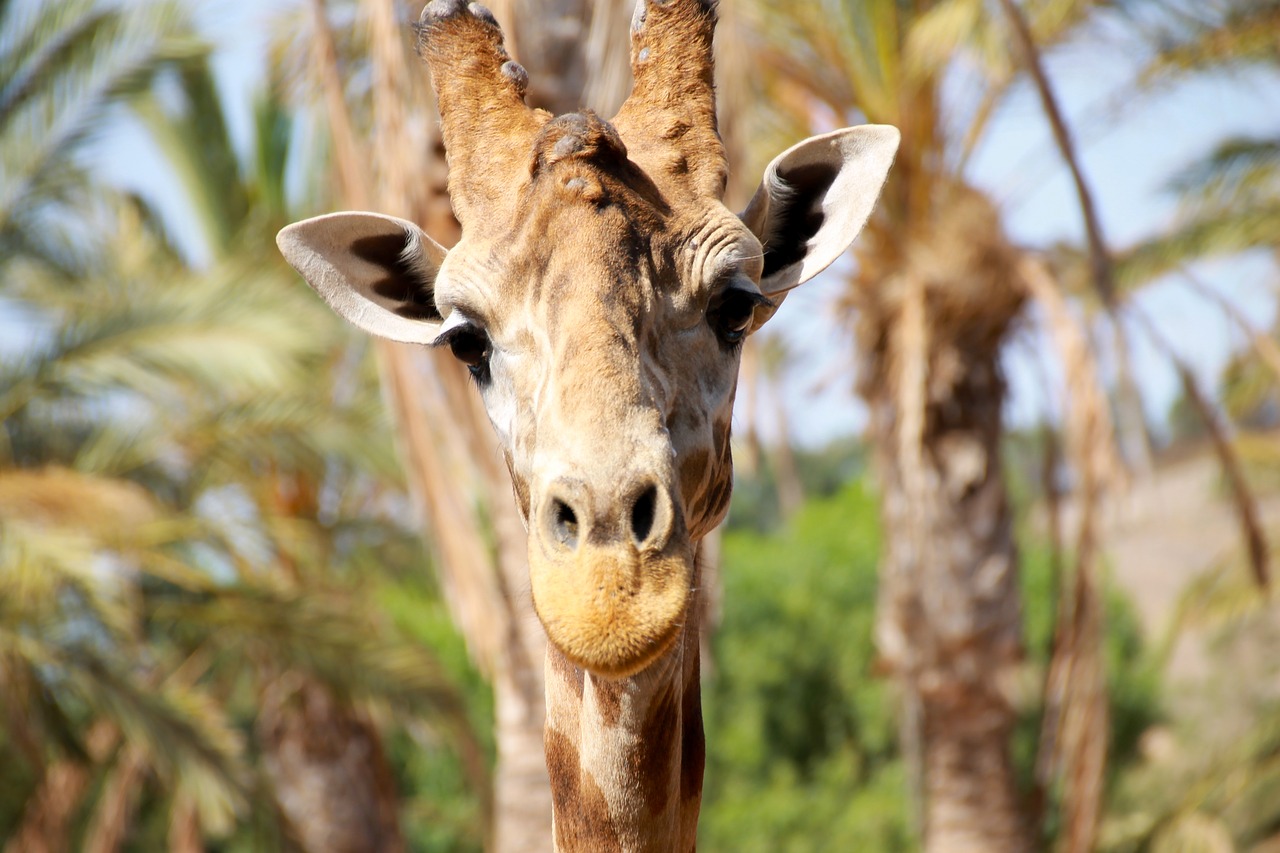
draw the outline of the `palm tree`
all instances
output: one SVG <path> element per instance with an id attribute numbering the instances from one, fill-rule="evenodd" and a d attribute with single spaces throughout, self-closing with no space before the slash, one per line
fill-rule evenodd
<path id="1" fill-rule="evenodd" d="M 315 382 L 332 356 L 321 329 L 336 327 L 281 270 L 238 260 L 199 274 L 187 272 L 162 244 L 153 253 L 135 244 L 141 231 L 134 220 L 109 241 L 142 279 L 128 279 L 108 255 L 99 258 L 98 275 L 77 287 L 43 288 L 45 304 L 24 300 L 27 311 L 66 323 L 50 346 L 5 366 L 7 460 L 0 468 L 4 541 L 6 695 L 23 708 L 54 714 L 34 729 L 46 741 L 69 727 L 88 731 L 78 762 L 53 762 L 36 786 L 15 843 L 21 849 L 66 832 L 94 778 L 158 772 L 175 813 L 204 833 L 226 833 L 271 794 L 306 849 L 326 849 L 304 835 L 320 826 L 334 837 L 376 838 L 385 850 L 398 834 L 397 802 L 370 708 L 386 719 L 434 721 L 457 745 L 479 791 L 486 786 L 483 757 L 454 688 L 429 649 L 406 640 L 374 603 L 367 566 L 406 546 L 380 506 L 398 494 L 390 452 L 371 375 L 346 402 L 331 399 L 331 385 Z M 345 801 L 365 808 L 297 826 L 292 787 L 316 783 L 339 772 Z M 255 722 L 270 787 L 264 790 L 248 771 L 258 760 L 233 730 Z M 305 483 L 336 497 L 345 524 L 325 523 Z M 39 738 L 19 728 L 3 740 L 38 744 Z M 243 298 L 226 300 L 227 291 L 243 286 Z M 63 748 L 57 739 L 31 756 Z M 298 741 L 331 760 L 317 762 Z"/>
<path id="2" fill-rule="evenodd" d="M 1275 330 L 1260 329 L 1195 276 L 1192 265 L 1203 259 L 1263 249 L 1275 265 L 1280 237 L 1280 131 L 1259 136 L 1226 138 L 1181 168 L 1165 188 L 1180 195 L 1183 210 L 1170 227 L 1118 255 L 1118 280 L 1129 303 L 1151 281 L 1171 271 L 1218 308 L 1242 331 L 1249 348 L 1233 358 L 1217 395 L 1204 391 L 1173 345 L 1145 317 L 1130 309 L 1148 336 L 1178 369 L 1185 399 L 1197 413 L 1223 463 L 1225 478 L 1242 527 L 1244 545 L 1184 589 L 1165 643 L 1167 650 L 1184 631 L 1195 628 L 1216 638 L 1209 654 L 1230 658 L 1237 642 L 1267 650 L 1273 645 L 1274 601 L 1258 591 L 1267 585 L 1276 532 L 1264 530 L 1253 493 L 1271 487 L 1261 473 L 1274 463 L 1274 442 L 1270 434 L 1228 436 L 1232 420 L 1238 425 L 1266 399 L 1276 399 L 1280 376 Z M 1232 671 L 1234 678 L 1221 702 L 1241 716 L 1227 738 L 1208 719 L 1197 733 L 1201 743 L 1215 737 L 1215 747 L 1170 766 L 1168 762 L 1126 780 L 1114 810 L 1113 850 L 1149 848 L 1262 849 L 1276 843 L 1277 715 L 1273 697 L 1257 695 L 1253 686 L 1273 676 L 1266 664 L 1261 673 Z M 1280 43 L 1275 38 L 1280 3 L 1231 1 L 1214 4 L 1173 4 L 1137 21 L 1158 48 L 1141 79 L 1150 87 L 1174 86 L 1188 76 L 1262 70 L 1273 74 L 1280 65 Z"/>
<path id="3" fill-rule="evenodd" d="M 904 137 L 885 192 L 857 247 L 846 300 L 859 349 L 858 385 L 870 411 L 870 431 L 881 493 L 884 531 L 878 645 L 903 694 L 902 741 L 917 770 L 916 785 L 926 850 L 1030 850 L 1036 830 L 1019 791 L 1009 747 L 1016 714 L 1000 684 L 1020 659 L 1021 623 L 1011 508 L 1001 466 L 1002 409 L 1006 390 L 999 359 L 1010 328 L 1029 297 L 1053 299 L 1057 288 L 1034 259 L 1007 238 L 998 207 L 967 179 L 966 163 L 1019 71 L 1009 19 L 993 15 L 978 0 L 918 3 L 875 0 L 862 3 L 756 4 L 757 53 L 770 70 L 760 102 L 773 105 L 758 136 L 764 149 L 807 127 L 815 113 L 836 124 L 870 121 L 898 125 Z M 1081 529 L 1076 596 L 1080 633 L 1075 689 L 1091 697 L 1076 742 L 1105 743 L 1105 707 L 1096 656 L 1097 594 L 1091 583 L 1091 533 Z M 1090 849 L 1102 763 L 1096 750 L 1088 761 L 1063 767 L 1072 849 Z M 1035 44 L 1052 44 L 1083 18 L 1089 3 L 1045 4 L 1025 7 Z M 1108 442 L 1106 411 L 1093 401 L 1075 434 Z M 971 82 L 961 104 L 943 103 L 945 79 Z M 1076 347 L 1076 376 L 1091 374 L 1087 348 Z M 956 73 L 955 56 L 964 54 L 979 73 Z M 1065 313 L 1068 320 L 1059 339 L 1080 341 Z M 1086 473 L 1086 491 L 1095 498 L 1096 486 Z"/>
<path id="4" fill-rule="evenodd" d="M 202 791 L 199 806 L 215 817 L 242 794 L 234 737 L 197 689 L 159 678 L 164 673 L 123 663 L 138 659 L 139 639 L 126 585 L 113 581 L 114 566 L 164 561 L 179 528 L 142 488 L 69 468 L 66 463 L 94 431 L 94 406 L 85 390 L 93 369 L 105 367 L 123 330 L 119 314 L 55 330 L 69 304 L 68 276 L 93 249 L 76 233 L 57 227 L 57 218 L 94 204 L 94 187 L 83 157 L 96 128 L 120 100 L 146 87 L 162 62 L 190 51 L 190 45 L 175 37 L 179 21 L 173 6 L 158 4 L 129 12 L 82 0 L 60 0 L 45 5 L 0 3 L 0 227 L 0 274 L 7 308 L 41 329 L 31 351 L 17 357 L 7 351 L 0 388 L 4 427 L 0 437 L 0 487 L 8 497 L 0 514 L 0 578 L 5 588 L 0 647 L 0 675 L 6 710 L 5 743 L 18 747 L 29 772 L 31 799 L 9 846 L 33 850 L 66 848 L 70 821 L 91 778 L 85 761 L 103 761 L 122 740 Z M 30 299 L 44 299 L 41 311 Z"/>
<path id="5" fill-rule="evenodd" d="M 761 362 L 763 378 L 771 390 L 774 427 L 776 432 L 775 445 L 769 455 L 776 487 L 779 513 L 784 518 L 790 517 L 798 510 L 804 500 L 804 489 L 797 467 L 791 443 L 791 431 L 785 407 L 782 400 L 782 390 L 785 386 L 788 374 L 793 367 L 791 354 L 784 339 L 777 335 L 770 335 L 757 342 L 758 357 Z"/>
<path id="6" fill-rule="evenodd" d="M 427 647 L 407 639 L 376 603 L 367 567 L 405 549 L 406 534 L 392 521 L 400 491 L 373 378 L 330 319 L 250 230 L 286 221 L 283 190 L 289 122 L 276 101 L 259 103 L 255 165 L 240 174 L 206 65 L 190 39 L 148 44 L 142 16 L 64 2 L 12 26 L 25 40 L 3 43 L 3 60 L 19 73 L 5 91 L 4 166 L 16 179 L 1 224 L 7 249 L 0 273 L 4 305 L 35 331 L 27 348 L 0 354 L 0 602 L 0 688 L 5 710 L 0 749 L 21 768 L 23 813 L 4 816 L 12 850 L 66 849 L 78 835 L 86 849 L 115 850 L 147 801 L 167 815 L 170 847 L 193 850 L 202 835 L 243 831 L 243 820 L 274 824 L 273 793 L 288 830 L 310 850 L 315 829 L 393 850 L 402 831 L 380 735 L 386 720 L 433 723 L 448 732 L 477 791 L 487 787 L 483 756 L 453 684 Z M 104 190 L 74 158 L 55 169 L 34 153 L 46 142 L 59 158 L 80 153 L 109 104 L 128 94 L 169 149 L 193 196 L 214 262 L 207 272 L 187 268 L 146 206 Z M 144 84 L 164 68 L 179 73 L 186 113 L 171 117 L 144 98 Z M 344 811 L 294 797 L 304 767 L 311 778 L 340 774 Z M 136 782 L 158 776 L 162 795 L 138 801 Z M 238 733 L 255 722 L 265 749 L 261 759 Z M 191 165 L 197 151 L 222 151 L 214 164 Z M 262 710 L 244 702 L 246 694 L 270 700 Z M 471 832 L 478 845 L 484 820 L 477 814 Z"/>
<path id="7" fill-rule="evenodd" d="M 1166 273 L 1175 273 L 1235 324 L 1249 342 L 1249 353 L 1237 358 L 1235 390 L 1249 389 L 1233 401 L 1246 406 L 1266 395 L 1280 377 L 1280 349 L 1266 331 L 1254 328 L 1248 319 L 1198 279 L 1190 267 L 1199 260 L 1262 248 L 1272 252 L 1280 239 L 1280 136 L 1221 139 L 1210 152 L 1185 165 L 1165 188 L 1182 197 L 1182 213 L 1172 226 L 1119 253 L 1107 288 L 1081 286 L 1090 279 L 1080 253 L 1060 250 L 1055 260 L 1059 277 L 1088 306 L 1101 301 L 1114 318 L 1124 314 L 1174 368 L 1184 391 L 1182 396 L 1212 442 L 1233 500 L 1255 580 L 1261 588 L 1268 584 L 1270 559 L 1253 492 L 1243 472 L 1244 464 L 1210 397 L 1170 340 L 1140 309 L 1135 296 Z M 1140 77 L 1144 88 L 1171 86 L 1190 74 L 1233 73 L 1254 69 L 1274 71 L 1280 64 L 1280 49 L 1274 37 L 1274 22 L 1280 18 L 1280 4 L 1231 0 L 1221 4 L 1169 4 L 1152 9 L 1139 4 L 1124 9 L 1132 15 L 1131 25 L 1156 45 L 1155 53 Z"/>
<path id="8" fill-rule="evenodd" d="M 293 647 L 287 642 L 274 653 L 287 661 L 290 647 L 302 654 L 301 662 L 263 668 L 259 682 L 261 708 L 255 725 L 268 774 L 291 832 L 305 849 L 368 848 L 395 850 L 403 845 L 395 786 L 385 759 L 380 726 L 353 700 L 362 695 L 395 699 L 403 713 L 417 704 L 410 716 L 442 712 L 458 743 L 473 784 L 484 787 L 486 774 L 480 752 L 455 696 L 430 658 L 419 652 L 400 664 L 417 663 L 416 674 L 397 679 L 375 658 L 357 672 L 346 669 L 360 658 L 358 629 L 349 644 L 336 646 L 329 661 L 317 657 L 323 643 Z M 369 496 L 385 489 L 375 481 L 355 489 L 369 475 L 385 479 L 393 473 L 387 444 L 371 455 L 368 435 L 384 433 L 373 376 L 350 376 L 351 345 L 329 321 L 310 316 L 319 305 L 308 300 L 308 309 L 288 317 L 307 333 L 330 329 L 318 342 L 332 368 L 316 372 L 329 380 L 304 388 L 292 388 L 286 397 L 255 398 L 232 409 L 233 437 L 246 427 L 253 445 L 236 447 L 236 454 L 272 461 L 253 497 L 269 538 L 279 543 L 275 563 L 292 595 L 354 594 L 345 584 L 332 585 L 352 555 L 333 538 L 352 536 L 321 522 L 324 491 Z M 176 109 L 145 101 L 139 110 L 184 180 L 214 257 L 259 264 L 273 271 L 273 285 L 307 301 L 311 296 L 282 270 L 277 256 L 259 237 L 289 221 L 283 190 L 291 123 L 272 90 L 259 99 L 255 117 L 255 161 L 246 167 L 237 163 L 207 65 L 185 64 L 178 69 L 184 100 Z M 191 453 L 202 460 L 226 460 L 222 448 L 200 447 Z M 343 517 L 362 518 L 368 511 L 355 506 L 342 508 Z M 253 473 L 236 466 L 230 474 L 240 484 Z M 354 628 L 360 623 L 335 618 L 332 625 Z M 214 424 L 223 431 L 229 412 L 222 411 Z M 329 432 L 314 430 L 321 421 L 329 424 Z M 342 387 L 358 380 L 360 391 Z M 332 619 L 343 610 L 327 609 Z"/>

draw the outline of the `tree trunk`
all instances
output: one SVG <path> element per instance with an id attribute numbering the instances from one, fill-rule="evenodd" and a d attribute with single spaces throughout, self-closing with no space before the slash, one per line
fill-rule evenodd
<path id="1" fill-rule="evenodd" d="M 1004 241 L 995 207 L 977 191 L 955 184 L 938 193 L 934 217 L 922 234 L 908 236 L 898 258 L 893 286 L 868 278 L 857 290 L 862 392 L 870 410 L 870 432 L 880 484 L 884 538 L 877 633 L 878 647 L 904 693 L 903 744 L 914 776 L 925 849 L 931 853 L 1012 853 L 1029 849 L 1029 835 L 1017 791 L 1009 743 L 1016 715 L 999 686 L 1021 655 L 1021 616 L 1011 509 L 1003 477 L 1000 447 L 1005 384 L 999 368 L 1002 342 L 1025 297 L 1016 274 L 1018 254 Z M 863 243 L 860 261 L 867 268 L 889 269 L 874 243 Z"/>
<path id="2" fill-rule="evenodd" d="M 115 768 L 100 794 L 96 812 L 85 834 L 84 853 L 115 853 L 125 842 L 148 768 L 145 755 L 140 747 L 130 746 L 122 750 Z"/>
<path id="3" fill-rule="evenodd" d="M 494 681 L 496 726 L 497 760 L 493 795 L 495 816 L 492 825 L 492 849 L 501 853 L 538 853 L 551 849 L 552 805 L 543 745 L 545 712 L 545 701 L 540 676 L 536 681 L 536 686 L 513 683 L 510 676 L 501 676 Z M 539 669 L 527 674 L 541 674 Z"/>
<path id="4" fill-rule="evenodd" d="M 169 853 L 201 853 L 204 849 L 200 829 L 198 811 L 194 801 L 189 795 L 179 793 L 172 806 L 169 825 L 166 839 Z"/>
<path id="5" fill-rule="evenodd" d="M 784 518 L 790 518 L 804 503 L 804 489 L 796 461 L 791 439 L 789 422 L 781 391 L 781 383 L 774 383 L 773 396 L 776 436 L 776 441 L 771 456 L 776 484 L 780 514 Z"/>
<path id="6" fill-rule="evenodd" d="M 955 697 L 957 701 L 933 700 L 923 702 L 923 740 L 926 850 L 950 853 L 987 853 L 991 851 L 1019 851 L 1029 849 L 1021 808 L 1012 785 L 1013 769 L 1008 746 L 1014 720 L 1009 708 L 999 697 L 991 698 L 974 691 L 974 695 Z"/>
<path id="7" fill-rule="evenodd" d="M 362 853 L 369 851 L 396 853 L 405 849 L 397 818 L 393 779 L 375 727 L 364 716 L 335 698 L 329 690 L 309 677 L 284 675 L 270 681 L 263 693 L 255 730 L 264 754 L 264 765 L 286 823 L 286 832 L 306 853 Z"/>
<path id="8" fill-rule="evenodd" d="M 46 769 L 36 790 L 26 804 L 21 825 L 4 845 L 4 853 L 59 853 L 71 849 L 71 824 L 92 779 L 93 767 L 67 758 L 56 762 Z M 96 762 L 104 760 L 119 740 L 118 730 L 111 723 L 99 722 L 93 725 L 86 736 L 85 745 L 89 757 Z"/>
<path id="9" fill-rule="evenodd" d="M 925 850 L 946 853 L 1021 851 L 1028 849 L 1008 745 L 1016 715 L 998 688 L 997 678 L 1018 661 L 1020 612 L 1011 514 L 1002 477 L 999 449 L 1004 388 L 994 351 L 966 364 L 962 381 L 948 400 L 927 401 L 918 459 L 904 461 L 899 432 L 902 424 L 896 396 L 881 393 L 871 399 L 886 544 L 882 572 L 879 643 L 918 714 L 906 715 L 919 729 L 903 734 L 920 745 Z"/>

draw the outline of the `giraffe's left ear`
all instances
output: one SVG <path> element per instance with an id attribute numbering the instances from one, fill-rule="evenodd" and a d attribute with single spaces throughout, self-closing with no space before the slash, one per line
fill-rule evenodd
<path id="1" fill-rule="evenodd" d="M 760 283 L 761 292 L 773 298 L 808 280 L 827 267 L 852 243 L 871 213 L 894 158 L 901 136 L 896 128 L 885 125 L 866 125 L 836 131 L 802 141 L 775 158 L 766 170 L 762 183 L 740 218 L 764 244 L 764 268 Z"/>
<path id="2" fill-rule="evenodd" d="M 432 343 L 437 336 L 441 317 L 434 303 L 434 288 L 437 272 L 447 252 L 412 222 L 387 215 L 361 212 L 340 212 L 313 218 L 289 225 L 277 234 L 277 245 L 287 260 L 337 313 L 357 327 L 376 336 L 406 343 Z"/>

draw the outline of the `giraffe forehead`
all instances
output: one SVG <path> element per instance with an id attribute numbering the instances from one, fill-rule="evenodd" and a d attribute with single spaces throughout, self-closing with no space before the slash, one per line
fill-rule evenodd
<path id="1" fill-rule="evenodd" d="M 501 321 L 502 315 L 538 313 L 540 308 L 565 313 L 559 306 L 565 299 L 598 299 L 624 311 L 643 313 L 656 307 L 652 299 L 634 297 L 653 291 L 667 296 L 679 311 L 704 308 L 722 270 L 742 271 L 752 281 L 758 280 L 763 252 L 756 237 L 719 200 L 691 195 L 686 187 L 663 174 L 662 161 L 640 165 L 627 158 L 619 140 L 589 148 L 589 156 L 560 152 L 567 140 L 582 143 L 577 135 L 543 139 L 531 176 L 516 190 L 516 203 L 507 209 L 495 209 L 475 236 L 468 234 L 451 253 L 437 287 L 438 306 L 446 317 L 452 301 L 485 304 Z"/>

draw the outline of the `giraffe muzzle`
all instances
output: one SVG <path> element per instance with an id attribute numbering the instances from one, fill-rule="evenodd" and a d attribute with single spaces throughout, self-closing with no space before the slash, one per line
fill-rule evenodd
<path id="1" fill-rule="evenodd" d="M 564 478 L 553 481 L 542 493 L 530 543 L 530 579 L 535 607 L 550 639 L 574 664 L 605 677 L 624 677 L 638 672 L 669 649 L 683 625 L 693 574 L 693 550 L 668 489 L 651 478 L 640 477 L 596 491 L 579 480 Z"/>

